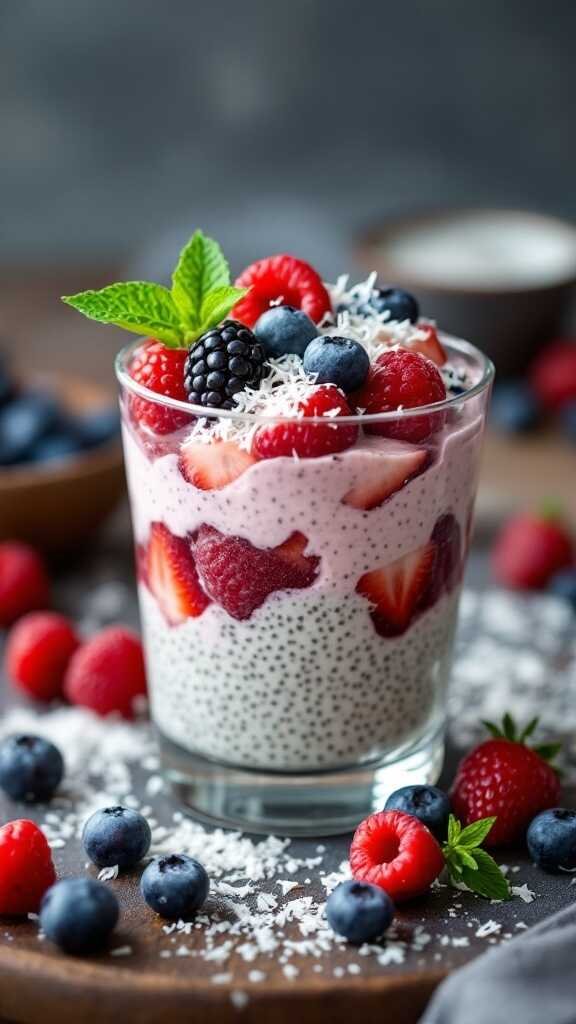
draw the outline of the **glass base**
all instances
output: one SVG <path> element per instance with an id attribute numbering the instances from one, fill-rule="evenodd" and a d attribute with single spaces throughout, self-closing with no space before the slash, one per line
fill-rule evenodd
<path id="1" fill-rule="evenodd" d="M 295 837 L 335 835 L 351 831 L 369 814 L 381 810 L 389 794 L 404 785 L 435 783 L 441 772 L 444 756 L 444 729 L 440 728 L 400 754 L 390 755 L 375 763 L 338 770 L 304 773 L 267 772 L 224 766 L 184 750 L 160 734 L 162 769 L 174 795 L 186 810 L 207 824 L 229 827 L 250 832 Z"/>

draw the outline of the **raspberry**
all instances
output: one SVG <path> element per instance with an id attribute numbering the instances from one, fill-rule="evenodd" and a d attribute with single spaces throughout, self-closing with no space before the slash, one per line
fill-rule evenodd
<path id="1" fill-rule="evenodd" d="M 390 810 L 371 815 L 359 825 L 354 835 L 350 850 L 350 865 L 353 877 L 357 880 L 377 885 L 386 891 L 395 902 L 407 900 L 426 891 L 444 868 L 444 859 L 440 846 L 428 828 L 415 817 L 400 811 Z"/>
<path id="2" fill-rule="evenodd" d="M 33 821 L 21 819 L 9 822 L 0 829 L 0 915 L 24 915 L 28 913 L 37 913 L 43 896 L 57 878 L 48 843 L 43 833 Z"/>
<path id="3" fill-rule="evenodd" d="M 521 839 L 527 827 L 536 814 L 557 804 L 560 792 L 559 778 L 554 770 L 538 752 L 524 745 L 524 736 L 514 740 L 501 733 L 497 737 L 483 742 L 461 761 L 451 791 L 453 813 L 466 825 L 483 818 L 493 816 L 497 818 L 485 841 L 487 845 L 495 846 L 508 845 Z M 509 728 L 503 727 L 508 736 L 516 735 L 511 719 Z M 498 729 L 490 728 L 498 735 Z"/>
<path id="4" fill-rule="evenodd" d="M 128 720 L 134 717 L 134 704 L 136 699 L 146 695 L 146 680 L 142 646 L 138 637 L 129 629 L 119 626 L 112 626 L 103 630 L 78 649 L 72 657 L 65 676 L 64 691 L 70 703 L 89 708 L 101 716 L 117 713 Z"/>
<path id="5" fill-rule="evenodd" d="M 129 368 L 130 377 L 141 385 L 158 394 L 183 401 L 188 400 L 184 385 L 184 366 L 187 354 L 185 349 L 168 349 L 163 343 L 149 339 L 134 351 Z M 131 418 L 138 424 L 158 434 L 169 434 L 187 425 L 191 418 L 185 414 L 135 395 L 129 395 L 129 406 Z"/>
<path id="6" fill-rule="evenodd" d="M 323 385 L 319 387 L 311 387 L 310 397 L 300 403 L 299 409 L 304 417 L 326 417 L 324 422 L 306 424 L 297 419 L 288 420 L 281 423 L 260 427 L 255 434 L 251 452 L 260 459 L 296 455 L 302 458 L 321 456 L 342 451 L 354 445 L 358 436 L 358 428 L 355 424 L 337 425 L 337 416 L 352 416 L 351 410 L 341 391 L 333 385 Z M 327 417 L 326 413 L 336 411 L 336 416 Z"/>
<path id="7" fill-rule="evenodd" d="M 184 367 L 184 387 L 188 401 L 193 404 L 214 408 L 232 409 L 237 407 L 233 396 L 247 387 L 258 388 L 264 372 L 265 352 L 250 329 L 238 321 L 227 320 L 220 326 L 205 333 L 189 350 Z"/>
<path id="8" fill-rule="evenodd" d="M 236 282 L 237 287 L 250 288 L 250 292 L 233 307 L 232 315 L 250 327 L 254 326 L 259 317 L 271 307 L 279 303 L 301 309 L 316 323 L 320 322 L 325 314 L 331 309 L 330 298 L 318 273 L 306 262 L 286 254 L 281 254 L 256 261 L 244 270 Z"/>
<path id="9" fill-rule="evenodd" d="M 32 612 L 20 619 L 13 628 L 8 638 L 5 657 L 6 672 L 15 684 L 32 698 L 41 701 L 52 701 L 61 695 L 64 676 L 69 660 L 80 643 L 71 621 L 59 614 L 50 612 Z"/>
<path id="10" fill-rule="evenodd" d="M 43 561 L 34 549 L 24 544 L 7 541 L 0 544 L 0 627 L 10 626 L 21 615 L 47 605 L 49 600 L 49 586 L 47 573 Z"/>
<path id="11" fill-rule="evenodd" d="M 554 410 L 576 399 L 576 342 L 568 340 L 560 341 L 547 345 L 533 363 L 530 373 L 530 384 L 537 398 L 545 407 Z"/>
<path id="12" fill-rule="evenodd" d="M 446 397 L 446 388 L 437 367 L 428 359 L 416 352 L 401 349 L 388 351 L 380 355 L 372 367 L 365 386 L 353 396 L 357 407 L 369 414 L 415 408 L 444 401 Z M 443 427 L 445 419 L 444 411 L 421 416 L 392 419 L 388 422 L 366 424 L 365 429 L 367 433 L 418 443 Z"/>
<path id="13" fill-rule="evenodd" d="M 556 572 L 571 565 L 574 558 L 574 549 L 570 535 L 562 523 L 549 517 L 524 514 L 511 518 L 502 528 L 496 540 L 492 554 L 492 564 L 494 575 L 501 585 L 518 589 L 540 589 L 545 587 Z"/>

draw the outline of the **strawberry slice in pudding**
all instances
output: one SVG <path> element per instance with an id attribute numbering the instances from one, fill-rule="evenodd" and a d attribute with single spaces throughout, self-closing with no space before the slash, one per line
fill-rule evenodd
<path id="1" fill-rule="evenodd" d="M 387 637 L 398 636 L 405 632 L 411 622 L 423 594 L 428 586 L 434 563 L 435 548 L 432 542 L 428 543 L 385 566 L 364 574 L 357 584 L 356 591 L 369 600 L 372 606 L 371 616 L 376 630 L 381 636 Z"/>
<path id="2" fill-rule="evenodd" d="M 182 474 L 187 481 L 202 490 L 221 490 L 240 476 L 258 461 L 252 453 L 238 447 L 234 442 L 214 440 L 210 443 L 189 442 L 181 447 L 179 467 Z"/>
<path id="3" fill-rule="evenodd" d="M 142 560 L 142 574 L 149 589 L 155 598 L 168 624 L 175 627 L 190 618 L 199 617 L 210 603 L 210 599 L 202 589 L 199 582 L 198 576 L 188 541 L 171 533 L 164 524 L 156 522 L 151 525 L 150 537 L 145 555 Z"/>
<path id="4" fill-rule="evenodd" d="M 370 461 L 366 470 L 350 490 L 342 498 L 343 503 L 353 508 L 364 510 L 374 509 L 382 505 L 384 501 L 403 487 L 406 483 L 424 470 L 430 461 L 429 452 L 424 448 L 397 441 L 381 441 L 373 448 L 374 456 Z"/>

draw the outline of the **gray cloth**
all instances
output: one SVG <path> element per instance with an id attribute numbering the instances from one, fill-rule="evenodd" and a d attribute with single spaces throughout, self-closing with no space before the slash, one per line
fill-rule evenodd
<path id="1" fill-rule="evenodd" d="M 437 991 L 419 1024 L 521 1024 L 576 1024 L 576 905 L 565 909 L 506 944 L 481 956 L 449 977 Z"/>

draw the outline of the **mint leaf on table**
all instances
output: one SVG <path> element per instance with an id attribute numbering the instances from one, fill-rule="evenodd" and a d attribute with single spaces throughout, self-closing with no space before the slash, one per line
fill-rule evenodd
<path id="1" fill-rule="evenodd" d="M 488 899 L 501 900 L 507 900 L 511 896 L 508 882 L 495 861 L 487 852 L 481 849 L 476 849 L 470 854 L 476 862 L 476 867 L 473 871 L 468 866 L 464 866 L 459 877 L 471 890 Z"/>
<path id="2" fill-rule="evenodd" d="M 448 839 L 442 850 L 452 883 L 464 883 L 469 889 L 489 899 L 506 900 L 510 895 L 509 884 L 499 867 L 490 855 L 480 847 L 496 821 L 496 817 L 490 817 L 474 822 L 463 829 L 460 823 L 454 816 L 450 815 L 448 829 Z"/>
<path id="3" fill-rule="evenodd" d="M 170 292 L 160 285 L 143 282 L 124 282 L 108 286 L 98 291 L 91 290 L 70 296 L 63 296 L 62 301 L 76 309 L 89 318 L 103 323 L 115 325 L 138 334 L 149 334 L 162 341 L 169 347 L 178 347 L 182 340 L 182 333 L 179 314 Z"/>
<path id="4" fill-rule="evenodd" d="M 230 284 L 230 274 L 228 264 L 218 243 L 197 230 L 182 250 L 172 277 L 172 297 L 183 319 L 192 328 L 200 327 L 202 306 L 209 293 Z M 226 312 L 231 308 L 232 302 Z"/>
<path id="5" fill-rule="evenodd" d="M 459 847 L 467 849 L 472 849 L 481 845 L 489 833 L 496 820 L 495 816 L 482 819 L 472 823 L 464 828 L 459 834 L 457 843 Z"/>

